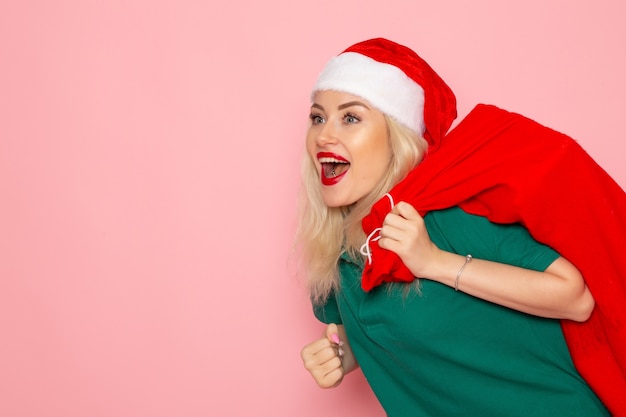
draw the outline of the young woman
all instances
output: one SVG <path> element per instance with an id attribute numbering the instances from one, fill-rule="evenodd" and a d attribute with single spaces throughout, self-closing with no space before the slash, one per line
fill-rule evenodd
<path id="1" fill-rule="evenodd" d="M 609 412 L 573 365 L 559 319 L 584 323 L 594 311 L 594 299 L 578 269 L 548 246 L 539 243 L 519 224 L 498 224 L 452 205 L 422 213 L 406 201 L 394 201 L 392 190 L 422 163 L 427 164 L 440 151 L 441 140 L 455 115 L 454 96 L 442 80 L 412 50 L 384 39 L 374 39 L 354 45 L 328 63 L 313 90 L 303 175 L 306 193 L 299 234 L 316 316 L 327 325 L 323 335 L 303 348 L 301 354 L 305 367 L 321 388 L 336 387 L 347 373 L 360 367 L 388 416 L 452 416 L 456 415 L 511 416 L 607 416 Z M 365 284 L 363 270 L 371 267 L 373 247 L 397 255 L 411 279 L 392 279 L 396 271 L 387 271 L 392 278 Z M 364 222 L 374 205 L 388 207 L 381 226 L 365 233 Z M 410 181 L 428 183 L 432 178 L 419 177 Z"/>

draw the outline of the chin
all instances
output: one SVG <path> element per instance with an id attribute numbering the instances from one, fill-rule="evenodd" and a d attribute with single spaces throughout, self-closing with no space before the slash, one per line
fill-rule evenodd
<path id="1" fill-rule="evenodd" d="M 333 201 L 329 201 L 325 199 L 324 198 L 324 202 L 327 207 L 332 208 L 339 208 L 345 206 L 345 204 L 340 203 Z"/>
<path id="2" fill-rule="evenodd" d="M 345 199 L 337 198 L 335 198 L 328 196 L 323 196 L 323 200 L 326 206 L 330 208 L 337 208 L 346 207 L 350 206 L 356 202 Z"/>

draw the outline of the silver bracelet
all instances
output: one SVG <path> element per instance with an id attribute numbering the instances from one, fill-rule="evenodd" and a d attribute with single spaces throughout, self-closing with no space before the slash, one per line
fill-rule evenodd
<path id="1" fill-rule="evenodd" d="M 468 254 L 466 257 L 465 262 L 461 267 L 458 272 L 456 276 L 454 287 L 455 291 L 459 291 L 458 290 L 459 279 L 466 266 L 473 260 L 472 255 Z"/>

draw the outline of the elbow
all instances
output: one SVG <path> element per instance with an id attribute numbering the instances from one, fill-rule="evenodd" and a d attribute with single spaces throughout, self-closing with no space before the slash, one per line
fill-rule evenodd
<path id="1" fill-rule="evenodd" d="M 593 312 L 595 305 L 595 301 L 589 289 L 585 286 L 582 295 L 576 303 L 575 308 L 572 312 L 572 317 L 569 317 L 569 319 L 577 322 L 584 322 L 588 320 Z"/>
<path id="2" fill-rule="evenodd" d="M 595 301 L 593 296 L 586 284 L 583 276 L 579 270 L 572 264 L 563 258 L 559 258 L 559 260 L 555 262 L 551 266 L 553 273 L 561 278 L 563 299 L 564 304 L 562 304 L 564 316 L 562 318 L 578 322 L 584 322 L 588 320 L 592 314 L 595 307 Z"/>

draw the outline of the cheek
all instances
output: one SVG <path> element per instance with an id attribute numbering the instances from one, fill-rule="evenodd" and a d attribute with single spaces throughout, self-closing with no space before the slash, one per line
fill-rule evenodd
<path id="1" fill-rule="evenodd" d="M 311 141 L 307 138 L 305 145 L 306 149 L 306 153 L 307 165 L 310 161 L 310 166 L 313 171 L 318 172 L 319 172 L 320 168 L 317 159 L 315 142 Z"/>
<path id="2" fill-rule="evenodd" d="M 377 160 L 382 164 L 383 162 L 386 166 L 388 164 L 392 154 L 391 145 L 388 138 L 385 133 L 381 133 L 376 140 L 372 142 L 369 150 L 370 154 L 377 156 Z"/>
<path id="3" fill-rule="evenodd" d="M 314 135 L 310 134 L 309 132 L 305 138 L 305 145 L 307 153 L 313 158 L 315 155 L 314 156 L 315 150 L 315 140 Z"/>

